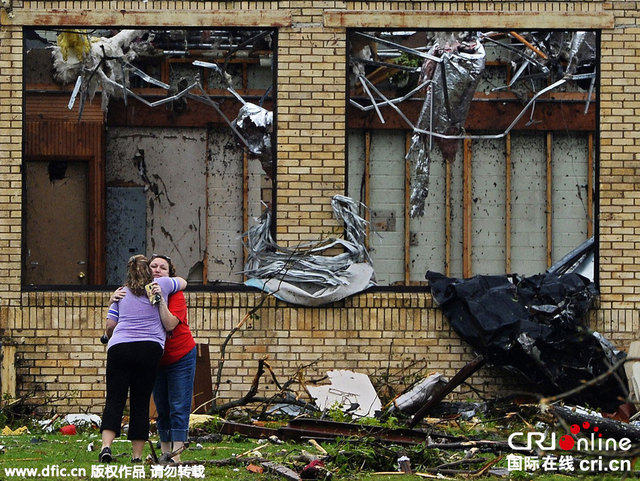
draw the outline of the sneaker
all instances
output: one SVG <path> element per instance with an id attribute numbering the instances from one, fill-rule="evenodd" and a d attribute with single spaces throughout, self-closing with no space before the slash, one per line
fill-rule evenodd
<path id="1" fill-rule="evenodd" d="M 112 462 L 113 459 L 110 447 L 104 447 L 101 451 L 99 455 L 99 462 L 102 463 L 108 463 Z"/>
<path id="2" fill-rule="evenodd" d="M 132 458 L 131 461 L 132 464 L 138 464 L 142 463 L 142 459 L 138 457 L 139 458 Z"/>

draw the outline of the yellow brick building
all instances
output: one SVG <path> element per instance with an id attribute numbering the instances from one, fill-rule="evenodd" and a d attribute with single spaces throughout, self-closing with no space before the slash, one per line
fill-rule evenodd
<path id="1" fill-rule="evenodd" d="M 262 1 L 49 1 L 3 0 L 0 6 L 0 297 L 0 335 L 3 357 L 2 386 L 11 395 L 35 394 L 59 400 L 60 409 L 100 412 L 103 406 L 105 350 L 99 341 L 110 291 L 103 289 L 25 289 L 23 279 L 23 160 L 25 136 L 25 100 L 23 94 L 23 29 L 35 27 L 113 28 L 140 27 L 186 28 L 191 27 L 255 27 L 276 29 L 277 108 L 275 198 L 277 206 L 276 229 L 278 243 L 292 245 L 317 238 L 337 227 L 330 204 L 331 196 L 346 193 L 347 161 L 347 29 L 570 29 L 599 31 L 601 40 L 597 139 L 598 232 L 594 232 L 598 248 L 599 305 L 592 314 L 591 325 L 624 350 L 637 337 L 640 272 L 637 249 L 639 205 L 636 121 L 640 2 L 627 1 L 391 1 L 286 0 Z M 386 289 L 357 295 L 327 306 L 301 307 L 269 299 L 229 343 L 220 393 L 224 399 L 245 394 L 260 359 L 266 356 L 281 380 L 293 375 L 299 367 L 312 363 L 309 374 L 318 375 L 329 369 L 353 369 L 371 374 L 412 364 L 450 377 L 474 357 L 471 349 L 453 332 L 425 290 Z M 259 293 L 242 291 L 197 290 L 187 294 L 192 330 L 198 342 L 210 346 L 213 375 L 223 337 L 262 299 Z M 490 395 L 512 384 L 500 371 L 485 367 L 469 381 L 481 393 Z M 263 387 L 273 393 L 273 383 Z"/>

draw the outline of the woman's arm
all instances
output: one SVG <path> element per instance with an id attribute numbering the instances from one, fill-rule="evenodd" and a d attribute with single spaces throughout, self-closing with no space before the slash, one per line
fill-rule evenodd
<path id="1" fill-rule="evenodd" d="M 170 332 L 180 323 L 180 319 L 169 311 L 167 304 L 161 295 L 161 299 L 158 305 L 160 318 L 164 327 L 166 331 Z"/>
<path id="2" fill-rule="evenodd" d="M 126 291 L 124 287 L 122 286 L 117 289 L 117 290 L 113 292 L 109 300 L 109 303 L 112 304 L 119 301 L 120 300 L 126 295 Z"/>
<path id="3" fill-rule="evenodd" d="M 111 319 L 107 319 L 106 322 L 105 333 L 108 339 L 112 338 L 113 332 L 114 330 L 117 325 L 117 322 Z"/>
<path id="4" fill-rule="evenodd" d="M 156 279 L 153 286 L 152 291 L 155 294 L 160 294 L 160 301 L 158 304 L 160 318 L 166 331 L 170 332 L 180 323 L 180 319 L 169 311 L 167 304 L 163 295 L 162 294 L 162 290 Z M 176 283 L 176 291 L 181 291 L 185 289 L 187 285 L 187 281 L 180 277 L 170 278 Z"/>

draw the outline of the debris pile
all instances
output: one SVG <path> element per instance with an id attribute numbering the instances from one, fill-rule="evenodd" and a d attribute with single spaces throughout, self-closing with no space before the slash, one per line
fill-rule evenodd
<path id="1" fill-rule="evenodd" d="M 624 358 L 624 354 L 616 351 L 606 339 L 586 326 L 586 315 L 596 296 L 595 286 L 590 280 L 576 273 L 559 274 L 547 273 L 528 277 L 510 276 L 478 276 L 468 279 L 449 278 L 439 273 L 429 271 L 426 275 L 434 299 L 440 307 L 456 333 L 491 363 L 516 373 L 538 388 L 542 394 L 549 395 L 568 391 L 607 372 Z M 613 412 L 627 398 L 626 377 L 621 367 L 611 376 L 576 394 L 573 400 Z"/>

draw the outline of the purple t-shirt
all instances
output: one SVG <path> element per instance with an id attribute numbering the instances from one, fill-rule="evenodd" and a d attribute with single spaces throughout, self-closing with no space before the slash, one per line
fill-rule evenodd
<path id="1" fill-rule="evenodd" d="M 142 296 L 137 296 L 132 293 L 129 288 L 125 286 L 126 294 L 123 299 L 110 305 L 107 317 L 117 323 L 107 347 L 109 348 L 116 344 L 141 341 L 150 341 L 157 342 L 164 348 L 166 332 L 160 318 L 158 306 L 151 304 L 146 294 Z M 169 295 L 179 290 L 178 282 L 174 278 L 166 277 L 155 278 L 161 288 L 163 297 L 166 302 Z"/>

